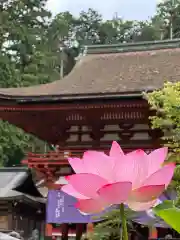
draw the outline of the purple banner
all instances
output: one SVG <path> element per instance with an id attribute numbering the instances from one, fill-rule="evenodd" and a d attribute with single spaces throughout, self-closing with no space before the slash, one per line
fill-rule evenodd
<path id="1" fill-rule="evenodd" d="M 75 206 L 76 201 L 77 201 L 74 197 L 70 196 L 63 192 L 59 190 L 50 190 L 48 194 L 46 221 L 48 223 L 55 223 L 59 224 L 64 223 L 83 223 L 96 222 L 101 220 L 103 216 L 104 213 L 116 208 L 118 206 L 113 206 L 104 211 L 100 214 L 96 215 L 85 215 L 81 214 Z M 144 212 L 137 212 L 133 217 L 132 221 L 142 224 L 147 225 L 153 225 L 159 227 L 164 227 L 166 228 L 167 226 L 162 220 L 157 217 L 156 217 L 151 213 L 148 211 Z M 171 200 L 176 198 L 176 193 L 173 191 L 168 191 L 161 195 L 160 199 L 158 199 L 162 201 L 167 200 Z"/>
<path id="2" fill-rule="evenodd" d="M 50 190 L 48 194 L 47 208 L 46 217 L 46 222 L 49 223 L 55 223 L 59 224 L 64 223 L 83 223 L 96 222 L 100 220 L 100 218 L 105 212 L 105 211 L 100 215 L 84 215 L 80 213 L 78 209 L 76 209 L 75 204 L 77 200 L 73 197 L 59 190 Z M 99 216 L 99 220 L 98 219 Z"/>

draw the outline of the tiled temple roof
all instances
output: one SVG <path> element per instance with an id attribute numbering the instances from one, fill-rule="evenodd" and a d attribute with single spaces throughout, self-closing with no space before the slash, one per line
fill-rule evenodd
<path id="1" fill-rule="evenodd" d="M 180 39 L 175 39 L 175 40 L 151 42 L 111 45 L 87 46 L 87 54 L 80 59 L 70 73 L 61 80 L 56 81 L 52 83 L 29 87 L 2 89 L 0 89 L 0 97 L 7 99 L 31 99 L 36 98 L 41 99 L 58 98 L 62 98 L 66 96 L 70 98 L 74 96 L 101 95 L 135 93 L 140 93 L 145 90 L 161 88 L 166 80 L 167 81 L 176 82 L 180 80 Z"/>

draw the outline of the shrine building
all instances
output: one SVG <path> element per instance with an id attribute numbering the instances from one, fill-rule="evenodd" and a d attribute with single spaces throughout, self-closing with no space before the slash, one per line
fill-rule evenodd
<path id="1" fill-rule="evenodd" d="M 180 39 L 164 41 L 131 43 L 111 45 L 96 45 L 84 47 L 72 71 L 62 79 L 51 83 L 37 86 L 16 88 L 0 89 L 0 118 L 22 129 L 26 132 L 32 134 L 46 142 L 50 145 L 56 146 L 56 150 L 48 153 L 29 153 L 24 163 L 37 172 L 45 182 L 46 186 L 50 189 L 57 188 L 56 181 L 61 177 L 73 173 L 67 161 L 67 157 L 72 156 L 81 156 L 84 151 L 90 149 L 105 151 L 109 149 L 113 140 L 117 140 L 126 152 L 139 148 L 145 149 L 147 152 L 160 146 L 162 133 L 158 130 L 151 130 L 149 116 L 153 114 L 143 96 L 143 92 L 149 92 L 161 88 L 166 81 L 176 82 L 180 80 Z M 46 229 L 46 235 L 50 238 L 57 229 L 53 229 L 52 224 L 47 224 Z M 82 232 L 82 226 L 77 224 L 77 235 L 76 239 L 80 239 Z M 67 239 L 67 234 L 68 224 L 64 224 L 64 239 Z"/>

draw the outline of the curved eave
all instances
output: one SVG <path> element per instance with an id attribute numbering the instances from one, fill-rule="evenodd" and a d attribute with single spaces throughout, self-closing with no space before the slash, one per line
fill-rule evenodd
<path id="1" fill-rule="evenodd" d="M 85 94 L 64 95 L 50 95 L 30 96 L 14 96 L 2 94 L 0 94 L 0 104 L 1 106 L 2 102 L 7 102 L 26 103 L 43 103 L 50 102 L 54 103 L 59 102 L 63 102 L 80 101 L 80 102 L 88 100 L 101 100 L 121 99 L 136 98 L 140 98 L 144 95 L 142 94 L 144 93 L 136 91 L 138 92 L 134 92 L 114 93 L 109 93 Z"/>

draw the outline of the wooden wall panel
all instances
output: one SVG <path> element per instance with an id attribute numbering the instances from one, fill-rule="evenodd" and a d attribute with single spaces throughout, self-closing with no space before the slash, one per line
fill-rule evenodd
<path id="1" fill-rule="evenodd" d="M 8 230 L 8 215 L 4 216 L 6 215 L 2 216 L 0 216 L 0 230 Z"/>

